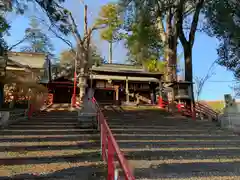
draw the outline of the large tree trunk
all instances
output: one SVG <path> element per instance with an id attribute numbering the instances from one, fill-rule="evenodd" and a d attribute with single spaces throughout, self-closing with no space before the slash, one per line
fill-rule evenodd
<path id="1" fill-rule="evenodd" d="M 186 43 L 186 45 L 185 43 L 183 47 L 184 49 L 185 68 L 185 80 L 191 82 L 193 81 L 193 76 L 192 59 L 192 48 L 190 44 L 191 43 Z M 190 88 L 190 94 L 191 92 L 190 96 L 192 100 L 193 105 L 195 104 L 194 97 L 194 93 L 193 84 L 192 82 L 190 86 L 191 90 Z"/>
<path id="2" fill-rule="evenodd" d="M 188 44 L 185 44 L 183 48 L 184 48 L 184 52 L 185 66 L 185 80 L 188 81 L 192 81 L 193 77 L 192 62 L 192 50 L 191 46 L 187 43 Z"/>
<path id="3" fill-rule="evenodd" d="M 79 76 L 79 95 L 80 103 L 82 103 L 86 92 L 86 88 L 88 87 L 87 82 L 87 78 L 88 80 L 89 75 L 88 73 L 90 64 L 89 63 L 89 44 L 88 42 L 85 46 L 85 48 L 83 47 L 82 46 L 81 50 L 80 69 L 79 67 L 80 71 Z"/>
<path id="4" fill-rule="evenodd" d="M 177 58 L 177 42 L 178 36 L 176 30 L 176 25 L 175 16 L 172 9 L 169 9 L 166 19 L 166 29 L 165 38 L 165 42 L 164 42 L 166 47 L 165 52 L 165 56 L 167 63 L 167 71 L 166 80 L 172 82 L 172 81 L 176 81 L 177 71 L 176 72 Z"/>
<path id="5" fill-rule="evenodd" d="M 79 88 L 79 95 L 80 105 L 83 101 L 83 98 L 85 95 L 87 84 L 87 78 L 86 78 L 84 73 L 82 74 L 80 74 L 79 79 L 79 86 L 78 84 Z"/>
<path id="6" fill-rule="evenodd" d="M 177 79 L 177 68 L 176 70 L 177 66 L 177 42 L 176 40 L 177 38 L 175 33 L 173 33 L 169 38 L 170 40 L 169 45 L 169 49 L 170 51 L 168 57 L 169 55 L 169 80 L 172 81 L 176 81 Z"/>
<path id="7" fill-rule="evenodd" d="M 86 63 L 86 58 L 85 51 L 82 56 L 82 59 L 80 59 L 80 66 L 79 70 L 80 68 L 79 77 L 79 86 L 78 84 L 79 90 L 79 98 L 81 104 L 83 101 L 83 99 L 85 95 L 87 84 L 87 74 L 85 66 L 87 65 L 85 65 Z"/>

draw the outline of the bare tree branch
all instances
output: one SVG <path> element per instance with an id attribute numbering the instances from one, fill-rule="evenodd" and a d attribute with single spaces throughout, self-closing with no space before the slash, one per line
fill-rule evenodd
<path id="1" fill-rule="evenodd" d="M 195 81 L 195 86 L 196 96 L 196 100 L 198 101 L 201 94 L 204 86 L 207 81 L 214 75 L 215 75 L 215 72 L 213 72 L 213 69 L 217 61 L 214 61 L 209 68 L 205 76 L 201 77 L 196 76 L 194 79 Z"/>
<path id="2" fill-rule="evenodd" d="M 74 35 L 76 40 L 79 45 L 83 45 L 84 41 L 83 41 L 81 36 L 77 29 L 77 26 L 73 17 L 71 13 L 72 12 L 69 12 L 69 16 L 72 23 L 72 32 Z"/>
<path id="3" fill-rule="evenodd" d="M 108 25 L 104 25 L 98 26 L 94 25 L 92 28 L 88 29 L 87 33 L 83 39 L 82 41 L 85 42 L 85 40 L 88 40 L 91 36 L 93 32 L 93 31 L 106 28 L 107 26 Z"/>
<path id="4" fill-rule="evenodd" d="M 50 25 L 49 29 L 54 35 L 55 36 L 60 39 L 65 43 L 72 49 L 74 49 L 74 48 L 71 42 L 68 40 L 64 38 L 51 28 L 51 27 Z"/>
<path id="5" fill-rule="evenodd" d="M 8 50 L 9 51 L 10 51 L 16 47 L 17 46 L 24 42 L 28 37 L 29 36 L 25 36 L 24 38 L 15 44 L 9 47 Z"/>
<path id="6" fill-rule="evenodd" d="M 54 29 L 55 25 L 51 23 L 51 25 L 49 25 L 46 21 L 46 20 L 40 18 L 35 16 L 35 18 L 39 20 L 41 23 L 42 24 L 47 27 L 49 31 L 51 31 L 54 35 L 55 36 L 61 40 L 66 44 L 72 49 L 74 49 L 73 45 L 72 45 L 71 41 L 67 40 L 68 39 L 63 38 L 63 36 L 57 33 Z"/>

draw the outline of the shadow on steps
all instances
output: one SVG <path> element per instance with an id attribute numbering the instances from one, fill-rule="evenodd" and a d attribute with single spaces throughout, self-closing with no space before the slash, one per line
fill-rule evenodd
<path id="1" fill-rule="evenodd" d="M 131 166 L 137 179 L 169 179 L 180 180 L 186 178 L 186 180 L 203 180 L 203 178 L 214 180 L 231 180 L 240 179 L 240 136 L 235 135 L 221 129 L 211 122 L 202 122 L 194 121 L 184 118 L 172 115 L 172 114 L 155 109 L 142 110 L 130 110 L 123 113 L 115 113 L 112 111 L 105 110 L 106 118 L 115 137 L 126 158 L 130 161 Z M 226 178 L 221 177 L 226 176 Z"/>
<path id="2" fill-rule="evenodd" d="M 105 180 L 106 178 L 106 174 L 107 174 L 105 166 L 101 164 L 100 165 L 96 164 L 96 165 L 89 166 L 87 167 L 83 166 L 75 167 L 70 167 L 60 170 L 54 172 L 46 173 L 40 173 L 42 172 L 36 173 L 27 173 L 16 175 L 12 177 L 6 177 L 0 176 L 0 180 L 25 180 L 29 179 L 53 180 Z"/>

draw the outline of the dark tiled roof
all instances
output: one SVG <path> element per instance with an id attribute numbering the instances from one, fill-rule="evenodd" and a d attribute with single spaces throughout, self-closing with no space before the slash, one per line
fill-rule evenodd
<path id="1" fill-rule="evenodd" d="M 108 72 L 109 73 L 129 74 L 133 74 L 137 75 L 138 74 L 144 76 L 160 76 L 163 74 L 161 73 L 155 73 L 146 71 L 145 69 L 140 66 L 129 65 L 125 64 L 103 64 L 99 66 L 91 66 L 93 67 L 89 70 L 98 73 L 103 73 L 103 74 Z M 53 73 L 52 75 L 52 79 L 57 79 L 64 76 L 70 79 L 74 77 L 72 77 L 72 73 L 74 70 L 74 65 L 70 64 L 69 64 L 64 67 L 60 67 L 60 71 L 57 73 Z"/>

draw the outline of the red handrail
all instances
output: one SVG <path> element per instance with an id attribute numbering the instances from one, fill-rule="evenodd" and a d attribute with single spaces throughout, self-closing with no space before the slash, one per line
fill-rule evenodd
<path id="1" fill-rule="evenodd" d="M 196 111 L 212 117 L 212 118 L 216 118 L 217 120 L 218 117 L 218 113 L 206 105 L 203 104 L 199 102 L 197 102 L 196 105 Z"/>
<path id="2" fill-rule="evenodd" d="M 117 170 L 116 167 L 114 163 L 114 154 L 118 155 L 116 156 L 121 168 L 123 171 L 126 180 L 135 180 L 135 178 L 132 173 L 128 165 L 128 163 L 126 159 L 120 149 L 112 133 L 100 108 L 95 98 L 93 96 L 92 102 L 96 105 L 97 109 L 97 116 L 98 124 L 100 125 L 101 141 L 101 150 L 103 161 L 107 161 L 108 171 L 108 175 L 107 179 L 110 180 L 114 180 L 117 175 L 117 180 L 119 175 L 114 173 L 118 171 Z"/>
<path id="3" fill-rule="evenodd" d="M 175 106 L 177 106 L 178 112 L 182 113 L 183 115 L 193 117 L 193 113 L 191 109 L 191 108 L 188 107 L 183 104 L 179 103 Z"/>
<path id="4" fill-rule="evenodd" d="M 160 108 L 164 108 L 168 107 L 169 104 L 168 101 L 164 100 L 163 98 L 159 96 L 158 101 L 158 105 Z"/>

